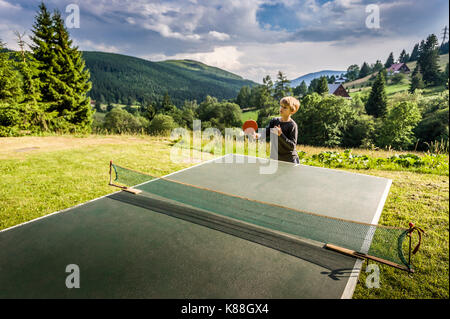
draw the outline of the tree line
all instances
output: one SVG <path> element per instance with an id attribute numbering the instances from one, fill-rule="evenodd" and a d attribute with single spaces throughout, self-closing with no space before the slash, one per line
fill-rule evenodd
<path id="1" fill-rule="evenodd" d="M 289 82 L 280 70 L 275 83 L 267 75 L 263 80 L 263 85 L 251 88 L 243 86 L 236 99 L 236 103 L 242 108 L 255 107 L 258 111 L 257 121 L 259 126 L 265 126 L 271 118 L 278 115 L 280 97 L 287 95 L 292 95 L 300 99 L 301 105 L 299 110 L 293 117 L 299 127 L 298 144 L 334 147 L 392 148 L 406 150 L 412 149 L 427 150 L 431 144 L 438 142 L 443 143 L 448 151 L 448 137 L 449 133 L 448 118 L 449 114 L 448 89 L 438 94 L 431 96 L 424 96 L 414 83 L 415 74 L 420 74 L 417 70 L 425 69 L 428 65 L 437 65 L 437 48 L 434 37 L 430 36 L 424 45 L 418 58 L 417 67 L 413 73 L 409 92 L 396 93 L 388 100 L 386 90 L 386 81 L 387 73 L 384 66 L 376 76 L 368 93 L 358 93 L 351 99 L 330 95 L 327 88 L 331 78 L 321 77 L 311 82 L 308 88 L 304 82 L 294 89 L 289 87 Z M 436 84 L 433 74 L 437 74 L 438 69 L 431 67 L 435 72 L 427 73 L 426 83 L 431 86 Z M 446 77 L 448 86 L 448 64 L 446 69 L 440 77 Z"/>
<path id="2" fill-rule="evenodd" d="M 448 54 L 448 41 L 439 45 L 438 37 L 434 34 L 430 34 L 425 40 L 415 44 L 411 54 L 407 53 L 404 48 L 396 61 L 393 51 L 390 53 L 384 64 L 379 60 L 372 64 L 365 62 L 360 66 L 353 64 L 348 67 L 346 75 L 348 81 L 352 81 L 363 78 L 371 74 L 379 72 L 390 67 L 397 62 L 401 63 L 416 62 L 416 73 L 420 73 L 423 78 L 424 84 L 428 86 L 439 85 L 446 84 L 448 77 L 448 73 L 442 72 L 439 69 L 439 55 Z M 446 68 L 448 69 L 448 64 Z"/>

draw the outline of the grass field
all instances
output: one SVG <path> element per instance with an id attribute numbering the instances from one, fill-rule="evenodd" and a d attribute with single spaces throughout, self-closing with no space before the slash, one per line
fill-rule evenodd
<path id="1" fill-rule="evenodd" d="M 4 229 L 36 218 L 117 191 L 107 185 L 109 164 L 110 160 L 127 167 L 157 175 L 163 175 L 195 164 L 196 160 L 179 163 L 170 162 L 170 147 L 174 143 L 166 138 L 134 135 L 112 136 L 92 135 L 84 138 L 63 136 L 4 138 L 0 140 L 0 229 Z M 448 170 L 445 175 L 390 170 L 369 169 L 358 172 L 392 179 L 393 183 L 379 224 L 406 227 L 410 220 L 427 232 L 420 252 L 412 258 L 417 273 L 413 275 L 380 264 L 381 287 L 368 289 L 365 284 L 366 275 L 363 270 L 353 298 L 449 298 L 449 187 Z M 353 150 L 353 153 L 375 157 L 390 157 L 397 151 Z M 311 155 L 326 151 L 343 151 L 339 149 L 317 148 L 299 145 L 297 149 Z M 211 154 L 203 154 L 204 159 L 211 158 Z"/>
<path id="2" fill-rule="evenodd" d="M 246 111 L 248 112 L 243 112 L 241 116 L 241 119 L 244 123 L 247 120 L 255 120 L 256 122 L 258 115 L 258 111 Z"/>

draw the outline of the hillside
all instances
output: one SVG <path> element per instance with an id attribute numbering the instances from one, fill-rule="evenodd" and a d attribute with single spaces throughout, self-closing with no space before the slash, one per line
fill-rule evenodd
<path id="1" fill-rule="evenodd" d="M 306 85 L 308 85 L 309 87 L 310 82 L 315 79 L 324 76 L 328 76 L 330 77 L 334 75 L 335 77 L 339 77 L 341 75 L 346 73 L 346 71 L 342 71 L 322 70 L 324 71 L 320 71 L 312 73 L 307 74 L 299 77 L 293 80 L 291 80 L 290 86 L 294 88 L 301 84 L 302 81 L 305 81 Z"/>
<path id="2" fill-rule="evenodd" d="M 191 60 L 171 60 L 159 62 L 154 62 L 130 56 L 110 53 L 84 51 L 83 56 L 90 71 L 93 87 L 90 93 L 90 97 L 103 103 L 109 102 L 126 104 L 135 101 L 143 103 L 152 102 L 161 100 L 165 93 L 169 94 L 173 103 L 179 106 L 183 104 L 184 100 L 194 100 L 201 101 L 208 95 L 216 97 L 220 100 L 235 98 L 243 85 L 254 86 L 256 83 L 226 71 Z"/>
<path id="3" fill-rule="evenodd" d="M 351 92 L 353 88 L 353 90 L 357 90 L 362 87 L 366 86 L 370 83 L 368 82 L 372 76 L 377 75 L 378 71 L 374 73 L 370 74 L 365 77 L 349 82 L 342 84 L 346 88 L 350 88 Z M 444 71 L 446 66 L 449 61 L 449 54 L 439 55 L 439 64 L 441 71 Z M 414 62 L 410 62 L 406 63 L 406 64 L 411 71 L 415 68 L 417 61 L 412 61 Z M 405 83 L 409 84 L 410 80 L 411 74 L 408 74 L 405 79 Z"/>

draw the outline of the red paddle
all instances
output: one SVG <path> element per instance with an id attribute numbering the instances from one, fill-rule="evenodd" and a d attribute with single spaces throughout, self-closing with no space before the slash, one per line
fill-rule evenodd
<path id="1" fill-rule="evenodd" d="M 243 131 L 248 135 L 251 135 L 258 130 L 258 125 L 256 121 L 252 120 L 249 120 L 245 121 L 242 127 Z"/>

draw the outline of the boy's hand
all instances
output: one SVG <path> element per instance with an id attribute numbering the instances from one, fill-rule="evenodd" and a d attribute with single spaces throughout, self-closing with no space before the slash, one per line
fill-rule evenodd
<path id="1" fill-rule="evenodd" d="M 283 133 L 282 132 L 280 125 L 278 125 L 271 129 L 271 132 L 279 136 Z"/>

